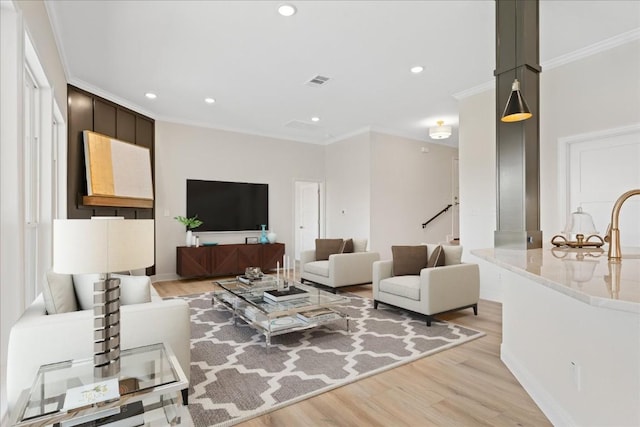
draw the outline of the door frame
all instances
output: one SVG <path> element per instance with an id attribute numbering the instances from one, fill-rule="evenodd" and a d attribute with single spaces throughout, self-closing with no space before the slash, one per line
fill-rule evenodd
<path id="1" fill-rule="evenodd" d="M 319 223 L 318 238 L 324 236 L 325 232 L 325 186 L 323 181 L 304 179 L 295 179 L 293 183 L 294 204 L 293 205 L 294 212 L 293 213 L 293 253 L 295 261 L 299 261 L 299 226 L 298 222 L 299 214 L 299 204 L 297 186 L 298 188 L 298 183 L 312 183 L 318 185 L 318 217 Z"/>

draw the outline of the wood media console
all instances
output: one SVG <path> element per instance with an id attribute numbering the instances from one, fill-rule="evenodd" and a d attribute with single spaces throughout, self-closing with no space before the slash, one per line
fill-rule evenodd
<path id="1" fill-rule="evenodd" d="M 244 274 L 246 267 L 259 267 L 265 272 L 275 269 L 278 261 L 282 262 L 286 246 L 282 243 L 273 243 L 271 244 L 230 244 L 194 247 L 177 247 L 177 275 L 184 277 L 211 277 Z"/>

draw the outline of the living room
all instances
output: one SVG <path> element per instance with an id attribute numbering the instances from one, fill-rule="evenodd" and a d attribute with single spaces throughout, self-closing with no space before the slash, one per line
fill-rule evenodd
<path id="1" fill-rule="evenodd" d="M 449 234 L 449 224 L 421 229 L 420 224 L 450 201 L 450 159 L 459 158 L 460 167 L 460 232 L 465 250 L 464 259 L 481 264 L 481 299 L 500 302 L 504 291 L 499 269 L 472 255 L 470 250 L 493 247 L 496 214 L 495 89 L 485 84 L 459 94 L 458 148 L 392 134 L 376 127 L 359 127 L 354 134 L 345 134 L 327 146 L 156 119 L 156 280 L 175 279 L 175 247 L 184 244 L 184 230 L 172 217 L 184 214 L 184 181 L 188 178 L 269 183 L 272 189 L 270 226 L 278 232 L 278 241 L 286 242 L 288 251 L 293 249 L 293 180 L 306 180 L 325 183 L 325 236 L 368 236 L 370 247 L 387 259 L 391 257 L 391 245 L 439 241 Z M 575 207 L 567 202 L 569 166 L 568 148 L 576 138 L 582 141 L 602 140 L 606 135 L 637 135 L 639 119 L 640 68 L 638 21 L 631 19 L 631 24 L 599 39 L 576 31 L 576 38 L 585 37 L 580 50 L 543 62 L 540 95 L 540 197 L 541 201 L 540 228 L 548 238 L 564 228 L 566 217 Z M 14 248 L 24 248 L 21 213 L 22 196 L 22 169 L 16 165 L 22 157 L 19 146 L 10 144 L 22 124 L 19 114 L 7 118 L 8 111 L 17 111 L 15 80 L 5 73 L 5 57 L 3 49 L 2 124 L 2 373 L 6 372 L 6 347 L 8 331 L 27 305 L 30 291 L 14 285 L 26 283 L 23 255 Z M 66 121 L 66 86 L 68 81 L 45 6 L 40 2 L 17 2 L 8 6 L 3 2 L 3 31 L 10 31 L 17 50 L 20 44 L 13 36 L 23 30 L 28 33 L 51 88 L 51 100 L 58 104 L 61 123 Z M 634 2 L 615 2 L 615 6 L 605 7 L 616 17 L 632 17 L 638 13 Z M 202 241 L 241 242 L 246 235 L 201 235 Z M 604 233 L 608 212 L 597 212 L 596 226 Z M 6 7 L 10 7 L 21 18 L 7 17 Z M 99 94 L 108 92 L 106 88 L 84 87 Z M 39 262 L 50 264 L 50 254 L 43 254 Z M 612 203 L 619 191 L 616 187 L 608 202 Z M 66 196 L 62 185 L 54 193 Z M 21 55 L 12 56 L 21 64 Z"/>

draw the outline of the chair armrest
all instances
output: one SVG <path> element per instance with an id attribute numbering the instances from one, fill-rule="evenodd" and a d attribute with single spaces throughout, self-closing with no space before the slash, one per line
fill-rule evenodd
<path id="1" fill-rule="evenodd" d="M 329 256 L 329 276 L 330 282 L 337 286 L 341 286 L 355 284 L 372 283 L 372 264 L 379 259 L 379 253 L 375 252 L 354 252 L 356 253 L 333 254 Z"/>
<path id="2" fill-rule="evenodd" d="M 480 285 L 479 272 L 479 268 L 477 264 L 464 264 L 460 264 L 431 268 L 426 268 L 421 270 L 420 291 L 422 295 L 426 296 L 425 302 L 426 304 L 427 314 L 433 314 L 472 304 L 476 304 L 479 299 L 479 291 Z"/>
<path id="3" fill-rule="evenodd" d="M 381 260 L 373 263 L 372 268 L 372 284 L 373 298 L 378 300 L 379 284 L 380 281 L 387 278 L 392 277 L 393 260 Z"/>
<path id="4" fill-rule="evenodd" d="M 303 266 L 308 263 L 316 261 L 315 256 L 315 250 L 308 250 L 304 251 L 301 251 L 300 256 L 300 270 L 303 271 Z"/>

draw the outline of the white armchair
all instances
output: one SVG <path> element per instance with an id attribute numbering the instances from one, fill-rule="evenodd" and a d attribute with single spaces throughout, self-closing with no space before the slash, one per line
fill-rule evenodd
<path id="1" fill-rule="evenodd" d="M 378 308 L 379 302 L 426 315 L 426 324 L 430 327 L 433 316 L 444 312 L 467 308 L 473 308 L 474 314 L 477 315 L 477 305 L 479 298 L 479 269 L 477 264 L 457 263 L 454 256 L 450 256 L 443 266 L 421 269 L 419 275 L 411 275 L 393 276 L 393 259 L 373 262 L 373 276 L 372 280 L 373 288 L 374 308 Z M 446 252 L 454 253 L 452 249 L 444 247 Z M 426 245 L 434 248 L 438 245 Z"/>
<path id="2" fill-rule="evenodd" d="M 372 266 L 374 262 L 380 259 L 379 253 L 375 252 L 365 252 L 366 242 L 364 240 L 364 245 L 359 248 L 356 243 L 356 251 L 351 253 L 338 253 L 329 255 L 327 260 L 316 260 L 316 250 L 301 251 L 300 260 L 300 272 L 301 282 L 308 281 L 335 288 L 346 286 L 371 283 L 372 279 Z"/>

